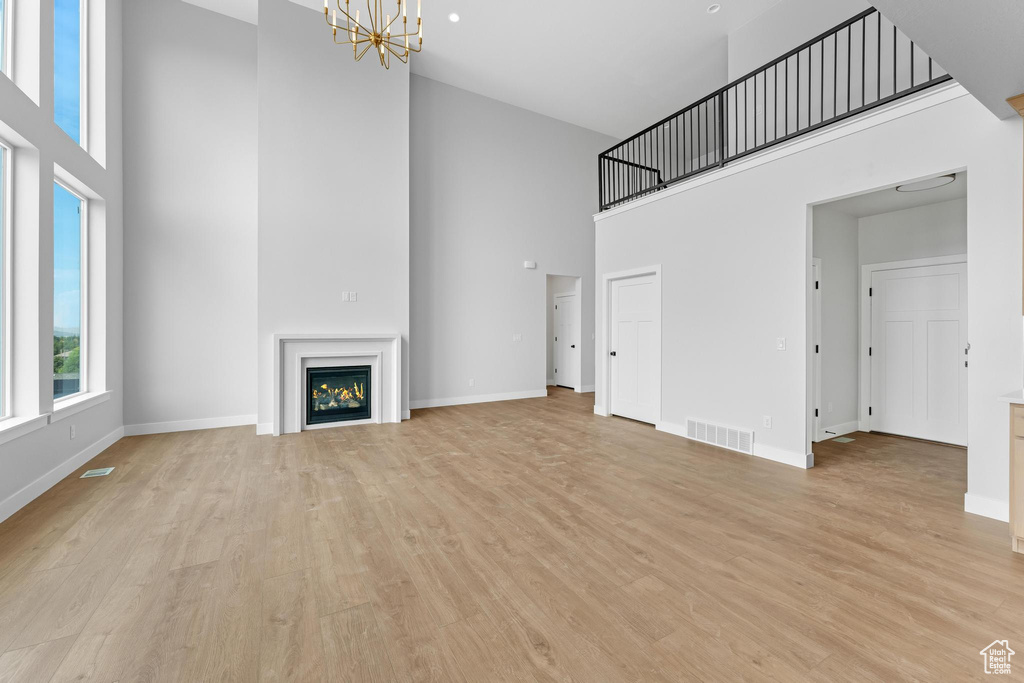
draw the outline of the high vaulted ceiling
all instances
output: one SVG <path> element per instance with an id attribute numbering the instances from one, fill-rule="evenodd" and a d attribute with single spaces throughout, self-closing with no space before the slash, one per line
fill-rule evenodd
<path id="1" fill-rule="evenodd" d="M 933 58 L 976 98 L 1000 118 L 1016 117 L 1016 112 L 1005 99 L 1024 93 L 1024 0 L 984 0 L 980 2 L 957 0 L 874 0 L 873 4 Z"/>
<path id="2" fill-rule="evenodd" d="M 723 86 L 727 82 L 728 34 L 776 4 L 780 0 L 649 0 L 641 3 L 620 0 L 485 2 L 478 0 L 422 0 L 424 23 L 424 53 L 413 57 L 412 72 L 621 139 Z M 258 0 L 186 0 L 198 5 L 256 23 Z M 321 12 L 323 0 L 292 0 Z M 713 1 L 721 3 L 721 10 L 712 15 L 705 11 Z M 447 18 L 454 11 L 462 18 L 456 25 Z M 339 49 L 338 59 L 349 58 L 349 54 Z"/>

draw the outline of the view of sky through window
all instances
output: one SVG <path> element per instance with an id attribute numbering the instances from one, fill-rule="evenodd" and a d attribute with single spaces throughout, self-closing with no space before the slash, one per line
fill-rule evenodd
<path id="1" fill-rule="evenodd" d="M 54 399 L 78 393 L 81 389 L 80 382 L 82 307 L 82 200 L 61 185 L 54 183 Z"/>
<path id="2" fill-rule="evenodd" d="M 54 120 L 69 136 L 77 142 L 81 144 L 81 0 L 54 0 Z"/>
<path id="3" fill-rule="evenodd" d="M 6 73 L 7 69 L 6 60 L 6 12 L 5 14 L 6 4 L 5 0 L 0 0 L 0 72 Z"/>

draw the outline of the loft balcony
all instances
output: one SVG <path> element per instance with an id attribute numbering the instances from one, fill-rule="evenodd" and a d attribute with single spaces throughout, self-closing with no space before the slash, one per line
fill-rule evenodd
<path id="1" fill-rule="evenodd" d="M 599 155 L 599 210 L 607 210 L 757 152 L 950 80 L 951 76 L 877 10 L 870 8 L 638 133 Z"/>

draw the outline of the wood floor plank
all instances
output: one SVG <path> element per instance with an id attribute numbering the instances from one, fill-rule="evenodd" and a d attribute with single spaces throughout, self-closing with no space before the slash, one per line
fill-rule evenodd
<path id="1" fill-rule="evenodd" d="M 17 650 L 11 650 L 0 656 L 0 683 L 18 683 L 24 681 L 49 681 L 54 671 L 60 664 L 75 639 L 75 635 L 47 642 Z"/>
<path id="2" fill-rule="evenodd" d="M 325 662 L 320 620 L 313 591 L 313 580 L 312 571 L 307 569 L 268 579 L 263 584 L 263 593 L 262 643 L 260 649 L 260 681 L 292 681 L 297 682 L 322 680 L 324 676 Z"/>
<path id="3" fill-rule="evenodd" d="M 388 683 L 397 680 L 388 655 L 388 648 L 369 602 L 321 618 L 321 631 L 325 652 L 325 681 L 351 683 Z"/>

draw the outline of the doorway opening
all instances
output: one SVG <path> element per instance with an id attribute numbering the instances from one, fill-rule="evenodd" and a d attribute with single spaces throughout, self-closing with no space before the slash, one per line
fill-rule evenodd
<path id="1" fill-rule="evenodd" d="M 578 392 L 583 392 L 582 376 L 583 341 L 582 336 L 582 278 L 577 276 L 548 275 L 546 300 L 547 330 L 546 360 L 547 364 L 547 385 L 568 388 Z"/>
<path id="2" fill-rule="evenodd" d="M 934 182 L 912 184 L 867 193 L 814 206 L 812 218 L 809 312 L 809 433 L 812 444 L 840 438 L 856 438 L 855 432 L 874 432 L 959 446 L 967 446 L 967 389 L 970 345 L 967 336 L 967 172 L 937 176 Z"/>

